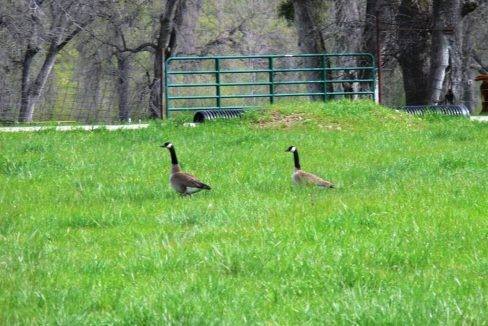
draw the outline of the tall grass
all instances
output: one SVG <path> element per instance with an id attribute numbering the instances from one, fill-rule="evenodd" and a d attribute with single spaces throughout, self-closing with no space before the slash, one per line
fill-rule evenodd
<path id="1" fill-rule="evenodd" d="M 221 323 L 318 324 L 485 324 L 487 319 L 488 146 L 488 126 L 459 118 L 426 117 L 421 119 L 381 108 L 371 103 L 346 101 L 329 104 L 291 103 L 278 105 L 263 113 L 250 114 L 243 120 L 216 121 L 193 128 L 183 127 L 185 116 L 138 131 L 0 134 L 0 324 L 160 324 L 164 323 L 205 324 Z M 183 167 L 211 185 L 213 190 L 185 198 L 173 193 L 168 184 L 169 154 L 158 146 L 169 139 L 174 143 Z M 291 144 L 299 147 L 303 168 L 336 182 L 337 189 L 326 191 L 291 186 L 292 157 L 283 151 Z"/>

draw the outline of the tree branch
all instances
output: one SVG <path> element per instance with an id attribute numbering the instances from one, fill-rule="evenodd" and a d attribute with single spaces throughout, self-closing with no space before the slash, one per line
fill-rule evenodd
<path id="1" fill-rule="evenodd" d="M 73 38 L 83 30 L 83 27 L 81 26 L 77 26 L 64 40 L 59 43 L 56 47 L 57 52 L 61 51 Z"/>
<path id="2" fill-rule="evenodd" d="M 199 48 L 199 54 L 204 55 L 208 54 L 211 50 L 213 48 L 217 46 L 225 44 L 229 42 L 235 42 L 235 34 L 238 32 L 243 32 L 246 22 L 252 17 L 245 17 L 240 23 L 229 30 L 219 34 L 216 38 L 208 42 Z"/>
<path id="3" fill-rule="evenodd" d="M 488 73 L 488 65 L 485 65 L 480 55 L 474 50 L 472 50 L 472 55 L 471 55 L 474 61 L 479 65 L 480 69 L 478 69 L 480 73 Z"/>
<path id="4" fill-rule="evenodd" d="M 146 43 L 143 43 L 138 46 L 134 48 L 123 48 L 123 51 L 121 52 L 128 52 L 137 53 L 143 51 L 148 51 L 147 49 L 156 50 L 158 46 L 153 43 L 149 42 Z"/>

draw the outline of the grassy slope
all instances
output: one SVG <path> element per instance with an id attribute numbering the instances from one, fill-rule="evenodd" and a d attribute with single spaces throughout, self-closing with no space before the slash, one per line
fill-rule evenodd
<path id="1" fill-rule="evenodd" d="M 273 322 L 284 324 L 311 322 L 411 323 L 420 324 L 470 322 L 483 325 L 488 320 L 487 299 L 488 126 L 456 118 L 417 118 L 380 109 L 369 103 L 338 102 L 324 112 L 321 104 L 281 104 L 258 123 L 255 115 L 246 120 L 209 123 L 195 128 L 181 127 L 181 119 L 142 131 L 0 134 L 0 323 L 89 323 L 224 322 L 230 324 L 248 322 Z M 173 140 L 184 168 L 211 184 L 214 190 L 181 199 L 167 185 L 169 154 L 156 146 L 167 140 Z M 291 144 L 299 146 L 304 168 L 335 181 L 339 187 L 331 192 L 291 187 L 292 157 L 283 150 Z M 295 111 L 292 125 L 276 121 L 278 109 L 282 116 Z"/>

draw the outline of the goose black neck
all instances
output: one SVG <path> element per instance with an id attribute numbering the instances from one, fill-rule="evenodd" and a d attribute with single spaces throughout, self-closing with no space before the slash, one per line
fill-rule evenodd
<path id="1" fill-rule="evenodd" d="M 293 153 L 294 159 L 295 168 L 297 169 L 301 169 L 301 166 L 300 165 L 298 152 L 296 149 Z"/>
<path id="2" fill-rule="evenodd" d="M 178 163 L 178 162 L 176 154 L 174 147 L 170 147 L 169 149 L 171 158 L 171 162 L 173 165 L 177 165 Z"/>

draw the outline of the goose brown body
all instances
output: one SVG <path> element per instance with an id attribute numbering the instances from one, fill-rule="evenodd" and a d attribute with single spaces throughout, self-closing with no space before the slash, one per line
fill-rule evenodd
<path id="1" fill-rule="evenodd" d="M 166 143 L 161 147 L 166 147 L 170 152 L 172 164 L 171 172 L 169 180 L 172 188 L 177 192 L 183 195 L 190 195 L 194 193 L 198 192 L 202 190 L 209 190 L 212 188 L 210 186 L 202 182 L 195 177 L 188 173 L 182 172 L 177 159 L 176 154 L 174 147 L 171 143 Z"/>
<path id="2" fill-rule="evenodd" d="M 311 185 L 316 186 L 322 188 L 334 188 L 334 184 L 331 182 L 323 179 L 311 173 L 303 171 L 300 164 L 297 147 L 291 145 L 287 150 L 288 152 L 292 152 L 294 157 L 294 161 L 295 167 L 294 171 L 292 174 L 292 180 L 295 184 L 302 185 Z"/>
<path id="3" fill-rule="evenodd" d="M 334 188 L 334 185 L 330 182 L 319 177 L 313 174 L 300 170 L 295 170 L 293 174 L 292 175 L 292 179 L 296 184 L 311 185 L 315 185 L 319 187 L 328 188 Z"/>

